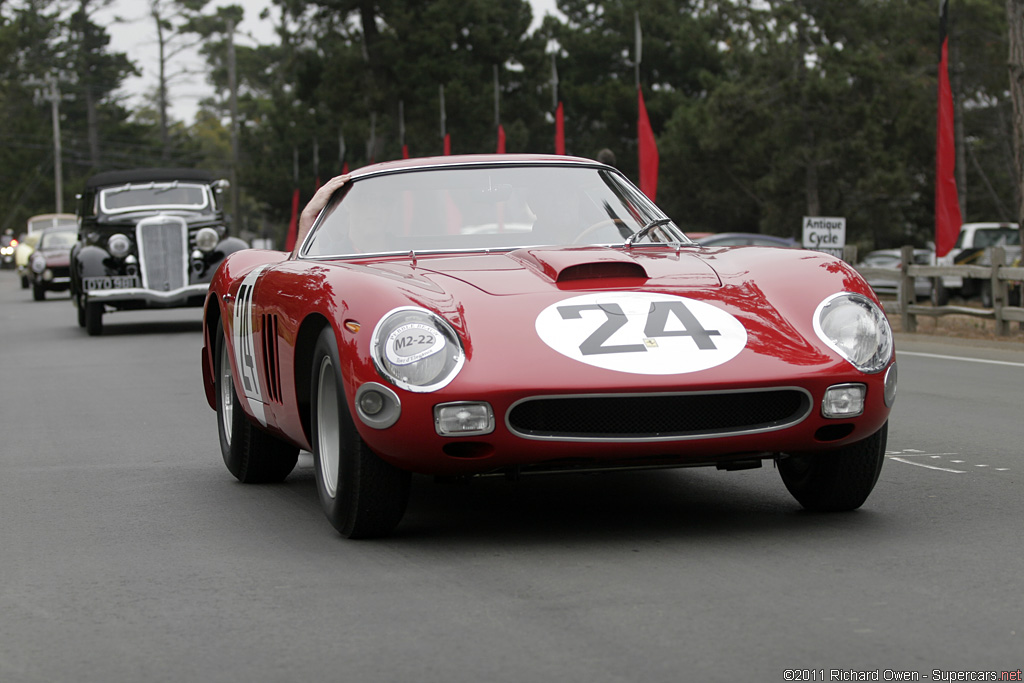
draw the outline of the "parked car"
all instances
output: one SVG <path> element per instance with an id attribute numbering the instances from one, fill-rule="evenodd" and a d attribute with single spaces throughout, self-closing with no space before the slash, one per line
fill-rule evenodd
<path id="1" fill-rule="evenodd" d="M 327 519 L 346 537 L 387 535 L 404 516 L 412 473 L 453 477 L 704 465 L 732 471 L 775 461 L 785 485 L 804 508 L 845 511 L 859 507 L 871 492 L 882 466 L 896 379 L 892 333 L 874 292 L 851 266 L 825 253 L 752 247 L 707 249 L 696 244 L 617 170 L 597 162 L 564 156 L 480 155 L 395 161 L 368 166 L 348 175 L 293 253 L 249 249 L 229 255 L 218 269 L 205 302 L 202 366 L 207 402 L 216 411 L 222 456 L 229 472 L 242 482 L 279 482 L 292 471 L 300 449 L 312 450 L 317 491 Z"/>
<path id="2" fill-rule="evenodd" d="M 43 301 L 47 291 L 67 291 L 70 287 L 70 253 L 78 238 L 77 228 L 72 227 L 56 227 L 41 230 L 37 245 L 29 258 L 28 269 L 28 276 L 35 301 Z"/>
<path id="3" fill-rule="evenodd" d="M 867 277 L 868 282 L 877 295 L 898 295 L 902 257 L 900 249 L 885 249 L 868 252 L 857 266 L 859 268 L 867 267 L 876 268 L 890 268 L 895 271 L 891 277 Z M 915 298 L 920 299 L 927 299 L 931 296 L 932 288 L 932 278 L 918 276 L 914 278 Z M 918 265 L 928 265 L 932 263 L 934 258 L 934 252 L 927 249 L 915 249 L 913 253 L 913 262 Z"/>
<path id="4" fill-rule="evenodd" d="M 213 274 L 226 255 L 248 246 L 240 239 L 228 236 L 224 215 L 217 198 L 228 183 L 200 169 L 137 169 L 100 173 L 90 178 L 78 200 L 80 240 L 72 253 L 72 293 L 78 312 L 78 323 L 91 335 L 102 334 L 104 314 L 109 311 L 196 306 L 202 305 Z"/>
<path id="5" fill-rule="evenodd" d="M 703 246 L 713 247 L 730 246 L 762 246 L 792 248 L 800 248 L 800 244 L 795 239 L 756 233 L 747 233 L 738 232 L 734 233 L 714 233 L 694 239 Z"/>
<path id="6" fill-rule="evenodd" d="M 18 246 L 15 250 L 15 265 L 20 281 L 22 289 L 27 289 L 30 284 L 28 268 L 29 258 L 34 250 L 42 230 L 46 228 L 57 227 L 77 227 L 77 217 L 73 214 L 58 213 L 54 214 L 43 214 L 32 216 L 27 220 L 26 231 L 19 240 Z"/>
<path id="7" fill-rule="evenodd" d="M 952 251 L 936 260 L 937 265 L 991 265 L 988 254 L 988 248 L 998 246 L 1005 248 L 1005 260 L 1008 265 L 1020 261 L 1021 256 L 1020 232 L 1017 223 L 999 222 L 981 222 L 963 224 Z M 933 302 L 937 305 L 944 305 L 953 297 L 960 297 L 966 299 L 980 297 L 984 306 L 991 306 L 991 283 L 979 278 L 964 278 L 957 276 L 943 276 L 936 288 Z"/>

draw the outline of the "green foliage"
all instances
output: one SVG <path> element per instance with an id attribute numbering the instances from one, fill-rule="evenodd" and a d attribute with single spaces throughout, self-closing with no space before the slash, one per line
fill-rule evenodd
<path id="1" fill-rule="evenodd" d="M 415 157 L 442 153 L 441 87 L 444 91 L 444 131 L 451 135 L 453 153 L 493 152 L 496 144 L 494 72 L 497 66 L 500 119 L 510 152 L 554 152 L 553 94 L 564 104 L 567 153 L 590 157 L 609 147 L 623 172 L 637 180 L 637 74 L 661 153 L 658 203 L 689 230 L 756 231 L 798 237 L 802 215 L 846 216 L 849 239 L 864 249 L 926 243 L 932 233 L 938 16 L 935 0 L 558 0 L 563 20 L 548 17 L 533 32 L 527 0 L 274 0 L 278 41 L 251 48 L 235 42 L 242 225 L 256 233 L 283 239 L 295 187 L 307 200 L 316 185 L 343 168 L 401 157 L 403 141 Z M 65 177 L 69 195 L 91 170 L 162 164 L 202 166 L 227 175 L 231 161 L 229 91 L 230 31 L 244 16 L 241 6 L 213 7 L 209 0 L 174 0 L 175 18 L 163 27 L 178 36 L 200 37 L 214 93 L 193 123 L 171 122 L 166 143 L 160 139 L 158 110 L 148 106 L 129 112 L 118 100 L 119 87 L 136 66 L 110 47 L 108 35 L 90 16 L 100 0 L 76 0 L 56 5 L 44 0 L 10 0 L 0 5 L 0 103 L 5 122 L 0 157 L 6 221 L 53 209 L 53 162 L 48 103 L 34 98 L 45 75 L 61 69 Z M 962 128 L 965 220 L 1011 219 L 1015 202 L 1010 105 L 1007 92 L 1005 8 L 989 0 L 952 0 L 950 29 L 952 74 Z M 634 17 L 639 15 L 643 38 L 642 61 L 636 66 Z M 558 72 L 557 93 L 552 82 L 552 61 Z"/>

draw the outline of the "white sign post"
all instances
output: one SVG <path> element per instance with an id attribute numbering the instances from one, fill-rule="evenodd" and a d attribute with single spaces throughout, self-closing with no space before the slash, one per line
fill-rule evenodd
<path id="1" fill-rule="evenodd" d="M 802 246 L 807 249 L 822 251 L 841 258 L 846 242 L 846 217 L 805 217 L 803 219 L 803 239 Z"/>

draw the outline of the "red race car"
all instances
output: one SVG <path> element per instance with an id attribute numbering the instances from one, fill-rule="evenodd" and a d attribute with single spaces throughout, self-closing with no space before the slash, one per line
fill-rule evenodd
<path id="1" fill-rule="evenodd" d="M 456 476 L 706 465 L 732 471 L 775 460 L 785 485 L 801 505 L 812 510 L 850 510 L 861 506 L 875 485 L 885 455 L 887 422 L 897 387 L 893 337 L 873 291 L 850 265 L 820 252 L 764 247 L 700 247 L 617 170 L 593 161 L 569 157 L 491 155 L 416 159 L 371 165 L 348 176 L 293 253 L 247 249 L 230 255 L 215 274 L 205 306 L 202 362 L 207 399 L 217 413 L 221 448 L 228 470 L 242 482 L 282 481 L 295 466 L 299 449 L 312 451 L 319 497 L 329 521 L 347 538 L 391 533 L 405 513 L 411 474 Z"/>

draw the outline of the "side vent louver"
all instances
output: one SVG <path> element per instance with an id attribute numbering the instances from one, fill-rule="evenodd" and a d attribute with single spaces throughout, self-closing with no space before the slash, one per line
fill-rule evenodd
<path id="1" fill-rule="evenodd" d="M 278 403 L 282 403 L 281 393 L 280 369 L 278 351 L 278 319 L 276 315 L 263 315 L 262 323 L 264 373 L 267 379 L 267 396 L 269 400 Z"/>

